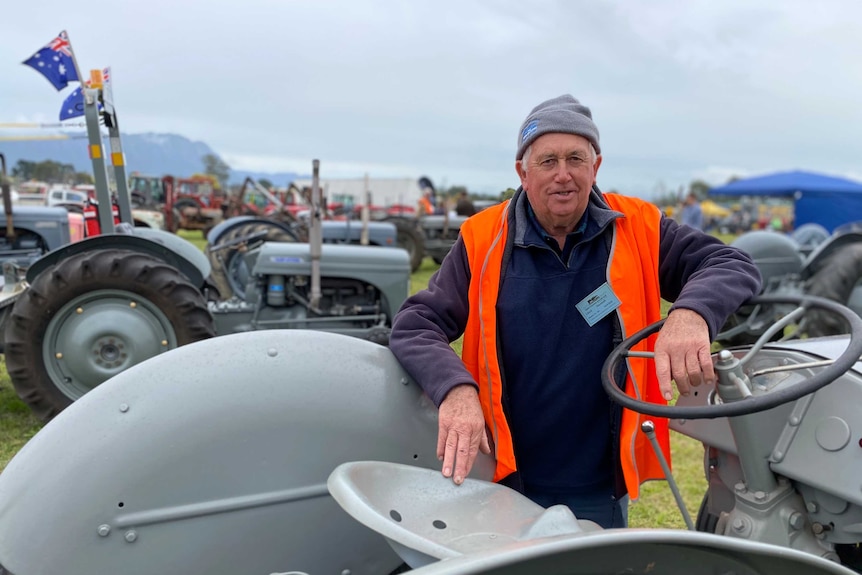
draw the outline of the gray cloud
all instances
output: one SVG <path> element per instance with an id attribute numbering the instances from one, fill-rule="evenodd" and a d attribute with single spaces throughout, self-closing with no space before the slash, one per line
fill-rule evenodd
<path id="1" fill-rule="evenodd" d="M 238 168 L 308 170 L 312 158 L 321 158 L 322 170 L 343 175 L 431 176 L 437 183 L 464 184 L 476 191 L 495 192 L 516 184 L 513 161 L 517 129 L 526 112 L 537 102 L 569 91 L 591 107 L 600 128 L 605 159 L 599 177 L 600 187 L 648 196 L 659 187 L 674 189 L 700 177 L 721 184 L 728 176 L 786 169 L 807 169 L 848 176 L 859 175 L 857 135 L 862 118 L 854 99 L 862 87 L 862 72 L 856 62 L 862 6 L 855 2 L 728 2 L 688 1 L 481 2 L 476 0 L 359 1 L 215 0 L 92 1 L 73 11 L 57 0 L 7 5 L 0 23 L 0 121 L 54 121 L 63 97 L 20 62 L 61 30 L 66 28 L 83 69 L 111 66 L 122 129 L 131 132 L 173 132 L 206 142 Z"/>

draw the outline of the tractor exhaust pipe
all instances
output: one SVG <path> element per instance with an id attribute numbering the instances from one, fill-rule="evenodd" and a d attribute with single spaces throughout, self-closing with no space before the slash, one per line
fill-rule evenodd
<path id="1" fill-rule="evenodd" d="M 321 271 L 320 267 L 322 247 L 321 200 L 321 193 L 319 181 L 319 167 L 321 162 L 317 159 L 313 159 L 312 189 L 312 201 L 311 218 L 309 232 L 309 239 L 311 259 L 311 293 L 310 306 L 313 311 L 318 312 L 321 298 Z"/>

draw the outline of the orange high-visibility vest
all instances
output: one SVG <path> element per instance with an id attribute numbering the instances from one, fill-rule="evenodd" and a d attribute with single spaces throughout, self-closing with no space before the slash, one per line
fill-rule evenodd
<path id="1" fill-rule="evenodd" d="M 501 369 L 496 342 L 497 330 L 496 304 L 499 293 L 502 259 L 508 232 L 508 212 L 511 200 L 482 211 L 463 223 L 461 229 L 471 272 L 469 295 L 470 312 L 463 339 L 462 360 L 479 385 L 479 395 L 486 422 L 492 434 L 495 447 L 496 465 L 494 480 L 498 481 L 517 470 L 511 433 L 503 411 Z M 622 303 L 615 312 L 622 328 L 624 338 L 661 319 L 661 299 L 658 275 L 660 222 L 661 214 L 657 207 L 645 201 L 616 194 L 605 194 L 604 198 L 611 208 L 626 215 L 614 221 L 613 239 L 607 269 L 608 283 Z M 628 494 L 634 501 L 638 497 L 640 484 L 647 480 L 664 478 L 663 470 L 647 438 L 640 430 L 641 419 L 650 418 L 656 425 L 656 435 L 666 459 L 671 462 L 667 419 L 643 416 L 624 408 L 620 431 L 620 449 L 621 465 Z M 667 403 L 661 396 L 653 362 L 642 359 L 628 359 L 629 373 L 626 383 L 626 392 L 634 397 L 637 388 L 640 397 L 654 403 Z M 657 334 L 634 349 L 652 352 Z"/>

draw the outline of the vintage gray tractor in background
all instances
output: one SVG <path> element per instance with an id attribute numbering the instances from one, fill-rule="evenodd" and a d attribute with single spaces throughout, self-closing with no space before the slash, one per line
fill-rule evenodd
<path id="1" fill-rule="evenodd" d="M 0 475 L 0 574 L 11 575 L 121 573 L 128 575 L 182 573 L 187 575 L 280 574 L 391 574 L 413 567 L 418 574 L 726 573 L 859 574 L 862 509 L 860 442 L 862 390 L 862 318 L 846 308 L 825 299 L 769 296 L 751 303 L 789 306 L 790 313 L 769 327 L 754 345 L 725 350 L 716 355 L 717 384 L 700 387 L 671 407 L 642 403 L 619 389 L 627 364 L 650 359 L 637 342 L 660 329 L 657 323 L 619 344 L 605 364 L 603 384 L 612 398 L 639 413 L 644 445 L 655 443 L 650 417 L 670 417 L 673 428 L 704 443 L 705 498 L 695 522 L 681 506 L 692 531 L 636 529 L 602 530 L 559 506 L 544 509 L 503 486 L 491 483 L 492 460 L 481 455 L 471 477 L 460 487 L 441 476 L 436 454 L 437 410 L 386 347 L 339 334 L 297 329 L 236 333 L 183 346 L 132 367 L 92 391 L 44 426 L 16 455 Z M 771 343 L 771 334 L 798 327 L 813 309 L 836 314 L 849 335 Z"/>
<path id="2" fill-rule="evenodd" d="M 731 244 L 747 252 L 753 259 L 763 277 L 762 295 L 810 295 L 826 298 L 845 305 L 862 317 L 862 221 L 838 227 L 831 235 L 821 226 L 814 224 L 803 225 L 791 234 L 769 231 L 751 231 L 739 236 Z M 778 305 L 762 306 L 749 305 L 743 307 L 728 321 L 718 339 L 729 344 L 753 343 L 779 317 L 786 313 L 787 306 Z M 807 316 L 804 330 L 811 335 L 830 335 L 840 333 L 846 328 L 833 315 L 817 311 Z"/>
<path id="3" fill-rule="evenodd" d="M 386 344 L 392 317 L 408 294 L 410 269 L 406 251 L 396 248 L 325 244 L 318 233 L 311 243 L 266 242 L 268 232 L 252 229 L 210 249 L 239 254 L 233 261 L 243 272 L 240 284 L 234 275 L 230 297 L 223 297 L 211 276 L 211 265 L 206 255 L 188 241 L 167 232 L 121 225 L 115 232 L 89 238 L 55 249 L 33 262 L 26 271 L 25 289 L 0 299 L 0 329 L 6 366 L 16 392 L 44 422 L 108 379 L 149 358 L 185 344 L 235 332 L 282 328 L 301 328 L 337 332 Z M 111 205 L 106 186 L 102 186 L 100 205 Z M 104 229 L 114 229 L 109 215 Z"/>

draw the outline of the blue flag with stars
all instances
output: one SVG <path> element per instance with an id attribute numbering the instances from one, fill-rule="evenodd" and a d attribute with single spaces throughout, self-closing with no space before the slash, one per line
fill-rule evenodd
<path id="1" fill-rule="evenodd" d="M 72 48 L 66 32 L 64 30 L 54 39 L 22 63 L 31 67 L 42 74 L 58 91 L 64 89 L 71 81 L 80 81 L 74 62 Z"/>
<path id="2" fill-rule="evenodd" d="M 83 86 L 81 85 L 74 89 L 64 101 L 59 114 L 59 120 L 62 121 L 85 115 L 84 114 Z M 110 90 L 110 67 L 103 69 L 103 83 L 104 91 L 107 92 Z M 103 107 L 100 101 L 97 108 L 101 111 Z"/>
<path id="3" fill-rule="evenodd" d="M 84 115 L 84 102 L 83 98 L 82 87 L 78 86 L 65 100 L 60 111 L 59 120 L 62 121 Z"/>

